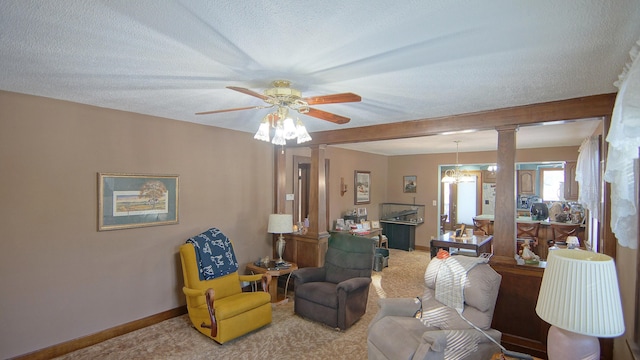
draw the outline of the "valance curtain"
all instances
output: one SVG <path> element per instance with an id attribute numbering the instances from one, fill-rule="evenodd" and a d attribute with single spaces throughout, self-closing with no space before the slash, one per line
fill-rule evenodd
<path id="1" fill-rule="evenodd" d="M 635 192 L 638 186 L 635 182 L 634 161 L 639 156 L 640 140 L 640 40 L 638 40 L 630 52 L 631 62 L 627 63 L 619 79 L 615 84 L 619 89 L 615 102 L 609 132 L 606 139 L 609 144 L 609 148 L 604 179 L 611 184 L 611 227 L 621 246 L 637 249 L 638 245 L 637 209 L 635 203 Z"/>

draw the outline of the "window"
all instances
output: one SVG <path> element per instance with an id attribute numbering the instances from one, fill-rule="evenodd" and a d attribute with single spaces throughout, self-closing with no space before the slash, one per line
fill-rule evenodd
<path id="1" fill-rule="evenodd" d="M 541 194 L 544 201 L 555 201 L 564 200 L 564 169 L 550 168 L 547 169 L 543 168 L 540 169 L 541 179 L 540 178 L 541 186 Z"/>

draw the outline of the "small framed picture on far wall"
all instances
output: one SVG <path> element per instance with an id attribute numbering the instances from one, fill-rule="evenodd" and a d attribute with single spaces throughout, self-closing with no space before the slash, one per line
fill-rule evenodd
<path id="1" fill-rule="evenodd" d="M 416 193 L 417 191 L 417 176 L 412 175 L 410 176 L 404 176 L 403 179 L 403 192 L 406 193 Z"/>

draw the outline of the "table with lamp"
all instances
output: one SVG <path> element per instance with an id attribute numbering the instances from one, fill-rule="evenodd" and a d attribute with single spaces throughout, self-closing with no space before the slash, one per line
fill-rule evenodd
<path id="1" fill-rule="evenodd" d="M 269 285 L 269 290 L 272 303 L 286 303 L 288 300 L 287 296 L 288 286 L 291 274 L 295 270 L 299 268 L 295 263 L 287 262 L 283 259 L 284 250 L 286 245 L 283 234 L 293 232 L 293 222 L 291 214 L 271 214 L 269 217 L 268 227 L 267 231 L 272 234 L 280 234 L 276 243 L 276 252 L 278 256 L 277 260 L 264 262 L 250 263 L 246 266 L 247 270 L 253 273 L 267 273 L 271 275 L 271 281 Z M 278 298 L 278 278 L 283 275 L 287 275 L 286 285 L 285 286 L 283 299 Z"/>

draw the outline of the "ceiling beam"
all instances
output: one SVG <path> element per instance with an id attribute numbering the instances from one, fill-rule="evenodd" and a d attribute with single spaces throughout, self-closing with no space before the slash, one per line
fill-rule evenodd
<path id="1" fill-rule="evenodd" d="M 311 133 L 313 141 L 301 145 L 305 146 L 323 144 L 339 144 L 408 138 L 441 134 L 447 132 L 470 130 L 488 130 L 503 126 L 512 125 L 522 126 L 557 121 L 571 121 L 612 115 L 616 93 L 610 93 L 585 97 L 485 111 L 433 118 L 428 118 L 401 122 Z"/>

